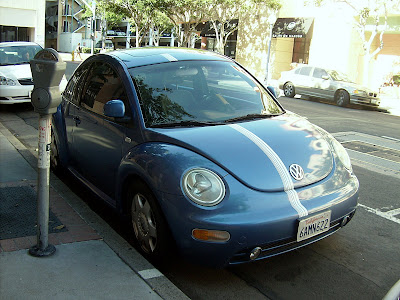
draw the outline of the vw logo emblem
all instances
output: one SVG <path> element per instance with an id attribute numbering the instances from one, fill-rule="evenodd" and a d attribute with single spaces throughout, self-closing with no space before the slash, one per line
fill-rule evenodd
<path id="1" fill-rule="evenodd" d="M 298 181 L 302 180 L 304 177 L 304 171 L 302 167 L 300 165 L 296 164 L 292 164 L 291 166 L 290 164 L 289 171 L 290 173 L 293 178 Z"/>

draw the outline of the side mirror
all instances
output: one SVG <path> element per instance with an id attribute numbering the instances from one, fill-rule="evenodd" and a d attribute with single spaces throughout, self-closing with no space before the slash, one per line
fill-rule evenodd
<path id="1" fill-rule="evenodd" d="M 323 74 L 322 79 L 327 80 L 331 79 L 328 77 L 330 76 L 325 75 L 324 76 Z"/>
<path id="2" fill-rule="evenodd" d="M 274 87 L 270 86 L 267 86 L 267 88 L 275 97 L 276 99 L 277 97 L 277 95 L 275 90 Z"/>
<path id="3" fill-rule="evenodd" d="M 112 100 L 110 101 L 109 101 L 105 104 L 103 109 L 104 115 L 109 117 L 120 118 L 124 117 L 125 113 L 125 106 L 122 100 Z"/>

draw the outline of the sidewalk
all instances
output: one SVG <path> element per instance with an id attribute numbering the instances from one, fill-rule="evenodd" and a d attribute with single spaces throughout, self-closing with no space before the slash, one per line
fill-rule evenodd
<path id="1" fill-rule="evenodd" d="M 92 55 L 89 53 L 81 53 L 81 55 L 82 59 L 76 57 L 76 54 L 74 60 L 72 60 L 72 55 L 73 54 L 69 53 L 58 52 L 60 56 L 63 60 L 63 61 L 67 62 L 72 62 L 72 61 L 78 64 L 85 60 L 86 59 Z"/>
<path id="2" fill-rule="evenodd" d="M 27 250 L 36 244 L 36 197 L 37 177 L 36 168 L 37 160 L 36 156 L 37 140 L 33 136 L 38 134 L 36 129 L 14 114 L 0 111 L 0 299 L 42 299 L 46 297 L 53 299 L 188 299 L 184 294 L 146 260 L 98 216 L 62 182 L 55 175 L 51 175 L 50 188 L 49 243 L 55 245 L 57 251 L 53 256 L 40 258 L 30 256 Z M 34 114 L 29 112 L 31 121 L 34 125 Z"/>

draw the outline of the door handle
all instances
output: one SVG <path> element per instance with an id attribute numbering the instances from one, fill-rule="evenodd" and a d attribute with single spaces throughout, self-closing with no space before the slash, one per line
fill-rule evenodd
<path id="1" fill-rule="evenodd" d="M 81 122 L 80 118 L 78 116 L 74 116 L 73 119 L 75 122 L 76 126 L 80 124 Z"/>

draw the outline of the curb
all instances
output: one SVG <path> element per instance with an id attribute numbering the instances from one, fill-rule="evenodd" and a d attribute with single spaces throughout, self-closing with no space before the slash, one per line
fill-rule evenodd
<path id="1" fill-rule="evenodd" d="M 55 175 L 51 172 L 50 181 L 50 185 L 75 211 L 80 217 L 84 220 L 102 237 L 104 242 L 114 251 L 121 260 L 125 263 L 154 291 L 162 298 L 167 300 L 184 299 L 190 299 L 166 277 L 139 253 L 124 239 L 116 232 L 84 202 L 76 195 Z M 0 122 L 0 130 L 3 134 L 16 149 L 19 153 L 36 172 L 37 170 L 37 154 L 30 149 L 33 145 L 26 145 L 10 132 L 8 128 Z"/>

